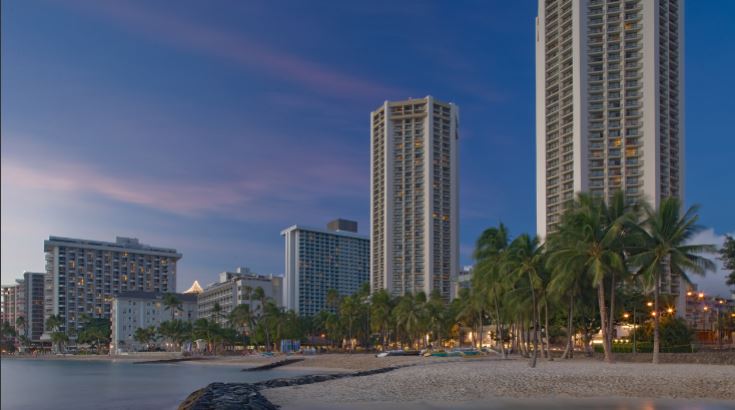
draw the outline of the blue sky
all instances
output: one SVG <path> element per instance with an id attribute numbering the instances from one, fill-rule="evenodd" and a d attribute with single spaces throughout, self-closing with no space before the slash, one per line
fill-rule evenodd
<path id="1" fill-rule="evenodd" d="M 361 232 L 367 233 L 369 212 L 369 112 L 386 100 L 431 95 L 461 107 L 461 251 L 463 264 L 468 264 L 474 240 L 485 227 L 504 221 L 514 233 L 535 231 L 534 130 L 534 32 L 536 1 L 349 2 L 327 1 L 164 1 L 27 1 L 2 1 L 2 283 L 9 283 L 24 270 L 44 270 L 42 239 L 54 235 L 111 240 L 116 236 L 133 236 L 148 244 L 177 248 L 185 255 L 179 266 L 179 289 L 184 289 L 195 279 L 211 283 L 218 272 L 242 265 L 263 273 L 283 272 L 282 229 L 293 224 L 321 226 L 336 216 L 358 220 Z M 735 170 L 732 166 L 735 148 L 730 116 L 735 110 L 731 72 L 735 62 L 735 27 L 731 24 L 735 3 L 688 2 L 686 10 L 686 200 L 702 204 L 701 222 L 710 229 L 702 237 L 717 243 L 725 232 L 735 232 Z"/>

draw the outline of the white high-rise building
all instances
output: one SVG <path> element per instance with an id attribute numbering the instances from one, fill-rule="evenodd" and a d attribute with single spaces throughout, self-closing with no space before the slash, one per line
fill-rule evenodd
<path id="1" fill-rule="evenodd" d="M 340 219 L 328 223 L 327 230 L 294 225 L 282 231 L 285 241 L 285 269 L 283 289 L 284 307 L 303 316 L 313 316 L 324 310 L 335 311 L 334 307 L 329 305 L 327 295 L 331 289 L 336 290 L 339 296 L 349 296 L 359 291 L 361 287 L 369 281 L 369 264 L 370 240 L 365 236 L 358 234 L 357 222 Z"/>
<path id="2" fill-rule="evenodd" d="M 370 279 L 372 290 L 385 289 L 395 295 L 424 292 L 428 295 L 436 288 L 447 301 L 451 296 L 451 283 L 459 271 L 458 246 L 458 194 L 459 190 L 458 165 L 459 108 L 455 104 L 441 102 L 428 95 L 424 98 L 386 103 L 371 113 L 371 246 Z"/>
<path id="3" fill-rule="evenodd" d="M 683 198 L 684 146 L 684 31 L 683 0 L 539 0 L 536 35 L 537 231 L 542 238 L 554 230 L 564 210 L 564 204 L 573 199 L 576 192 L 588 192 L 595 196 L 608 198 L 619 190 L 624 191 L 629 202 L 645 199 L 657 206 L 661 199 L 670 196 Z M 679 280 L 668 279 L 664 285 L 672 293 L 678 293 Z"/>

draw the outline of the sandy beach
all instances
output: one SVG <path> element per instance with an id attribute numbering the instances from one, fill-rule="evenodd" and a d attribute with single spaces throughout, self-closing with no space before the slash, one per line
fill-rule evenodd
<path id="1" fill-rule="evenodd" d="M 555 399 L 563 402 L 568 399 L 617 398 L 624 400 L 640 398 L 649 399 L 679 399 L 712 401 L 714 408 L 735 406 L 735 366 L 725 365 L 663 364 L 656 366 L 645 363 L 620 363 L 609 365 L 596 360 L 552 361 L 540 360 L 537 368 L 530 369 L 526 360 L 517 359 L 503 360 L 487 358 L 475 360 L 421 362 L 414 366 L 399 369 L 385 374 L 355 378 L 349 378 L 308 385 L 267 389 L 262 392 L 270 401 L 286 409 L 321 408 L 339 408 L 345 406 L 352 408 L 374 408 L 377 403 L 386 408 L 425 407 L 443 408 L 461 405 L 471 408 L 491 402 L 500 403 L 507 399 L 516 406 L 534 406 L 533 400 Z M 354 359 L 370 364 L 370 358 Z"/>

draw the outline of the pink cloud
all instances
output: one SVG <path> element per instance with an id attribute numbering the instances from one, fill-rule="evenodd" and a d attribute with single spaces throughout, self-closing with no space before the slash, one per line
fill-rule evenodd
<path id="1" fill-rule="evenodd" d="M 184 51 L 220 58 L 248 69 L 255 69 L 310 88 L 318 92 L 325 92 L 342 98 L 365 97 L 382 100 L 391 95 L 395 94 L 397 90 L 334 69 L 282 51 L 246 38 L 240 34 L 209 26 L 175 16 L 173 12 L 162 13 L 122 1 L 100 2 L 77 1 L 68 3 L 85 12 L 101 16 L 114 21 L 130 32 L 144 35 L 153 41 L 171 46 Z"/>
<path id="2" fill-rule="evenodd" d="M 298 211 L 309 210 L 315 214 L 328 210 L 317 209 L 320 201 L 338 198 L 358 200 L 368 199 L 368 168 L 361 169 L 353 158 L 332 154 L 328 148 L 313 145 L 299 149 L 281 150 L 274 146 L 258 157 L 242 163 L 229 163 L 230 174 L 215 180 L 191 177 L 163 177 L 147 174 L 114 174 L 103 166 L 72 159 L 62 159 L 48 148 L 11 134 L 6 138 L 13 156 L 2 155 L 2 187 L 13 186 L 50 193 L 55 192 L 90 194 L 128 204 L 137 205 L 185 216 L 213 214 L 244 220 L 281 219 Z M 188 164 L 187 175 L 205 175 L 208 165 Z M 4 197 L 2 201 L 18 199 Z M 40 157 L 43 161 L 29 161 Z"/>

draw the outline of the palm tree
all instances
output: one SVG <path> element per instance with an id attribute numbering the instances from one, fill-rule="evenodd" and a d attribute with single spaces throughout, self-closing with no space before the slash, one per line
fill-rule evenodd
<path id="1" fill-rule="evenodd" d="M 385 349 L 387 345 L 387 332 L 390 324 L 391 306 L 391 297 L 387 290 L 382 289 L 375 292 L 371 297 L 370 314 L 371 331 L 380 332 L 383 349 Z"/>
<path id="2" fill-rule="evenodd" d="M 482 301 L 471 289 L 463 288 L 465 289 L 460 289 L 457 300 L 457 308 L 455 316 L 455 320 L 460 326 L 459 345 L 461 346 L 462 342 L 461 333 L 461 325 L 467 326 L 476 331 L 478 324 L 478 319 L 481 315 Z"/>
<path id="3" fill-rule="evenodd" d="M 182 302 L 174 293 L 170 293 L 170 292 L 165 294 L 162 302 L 166 310 L 171 310 L 171 320 L 173 321 L 175 318 L 175 313 L 177 310 L 181 310 Z"/>
<path id="4" fill-rule="evenodd" d="M 539 244 L 538 238 L 529 236 L 528 234 L 522 234 L 511 243 L 509 255 L 506 261 L 506 265 L 513 275 L 522 281 L 529 280 L 526 284 L 531 295 L 532 307 L 533 340 L 534 348 L 530 363 L 530 367 L 535 367 L 537 362 L 538 350 L 539 317 L 538 300 L 538 295 L 539 289 L 542 285 L 542 281 L 541 277 L 543 268 L 543 251 Z"/>
<path id="5" fill-rule="evenodd" d="M 637 236 L 638 248 L 634 250 L 631 259 L 631 264 L 638 268 L 638 274 L 653 289 L 654 297 L 654 331 L 653 364 L 659 363 L 660 336 L 659 331 L 659 300 L 661 275 L 667 272 L 687 279 L 686 270 L 701 275 L 715 268 L 714 262 L 700 255 L 704 253 L 713 253 L 717 250 L 714 245 L 688 244 L 696 233 L 702 230 L 701 226 L 697 225 L 698 217 L 698 206 L 693 206 L 681 215 L 682 203 L 676 198 L 671 197 L 662 200 L 657 211 L 649 205 L 644 203 L 644 219 L 641 225 L 634 231 Z"/>
<path id="6" fill-rule="evenodd" d="M 337 290 L 332 288 L 327 290 L 326 297 L 326 304 L 332 311 L 336 312 L 339 306 L 340 302 L 340 296 Z"/>
<path id="7" fill-rule="evenodd" d="M 155 340 L 156 336 L 156 331 L 155 327 L 151 326 L 146 328 L 137 328 L 133 336 L 134 340 L 142 344 L 146 344 L 146 350 L 150 350 L 150 343 Z"/>
<path id="8" fill-rule="evenodd" d="M 402 330 L 410 344 L 412 346 L 421 323 L 420 303 L 417 303 L 416 299 L 413 294 L 408 293 L 402 297 L 394 309 L 396 317 L 397 326 Z"/>
<path id="9" fill-rule="evenodd" d="M 342 299 L 339 310 L 340 316 L 347 322 L 348 338 L 350 345 L 350 350 L 352 351 L 354 347 L 353 342 L 353 327 L 354 321 L 358 318 L 360 311 L 360 303 L 356 295 L 352 295 L 354 296 L 349 296 Z"/>
<path id="10" fill-rule="evenodd" d="M 24 347 L 26 346 L 27 334 L 27 325 L 25 317 L 21 316 L 18 316 L 15 323 L 17 329 L 19 329 L 19 337 L 20 345 Z"/>
<path id="11" fill-rule="evenodd" d="M 556 267 L 557 272 L 583 272 L 592 278 L 592 282 L 597 289 L 599 310 L 603 339 L 603 345 L 605 361 L 609 363 L 613 363 L 611 337 L 609 332 L 605 288 L 605 279 L 615 272 L 621 272 L 626 268 L 618 246 L 620 238 L 621 228 L 618 224 L 609 224 L 606 218 L 606 210 L 603 201 L 588 194 L 580 193 L 577 199 L 564 215 L 558 233 L 560 237 L 555 246 L 549 262 Z"/>
<path id="12" fill-rule="evenodd" d="M 219 323 L 219 322 L 223 316 L 223 310 L 221 306 L 218 302 L 215 302 L 212 309 L 212 317 L 215 322 Z"/>
<path id="13" fill-rule="evenodd" d="M 250 308 L 250 305 L 242 304 L 235 307 L 230 313 L 228 317 L 229 322 L 234 326 L 240 329 L 245 338 L 246 333 L 252 330 L 253 326 L 253 315 Z"/>
<path id="14" fill-rule="evenodd" d="M 500 347 L 502 357 L 505 358 L 506 354 L 503 343 L 504 339 L 499 303 L 500 299 L 499 295 L 503 293 L 505 285 L 503 278 L 507 277 L 501 269 L 503 259 L 506 255 L 508 247 L 508 230 L 502 222 L 497 228 L 489 228 L 485 230 L 477 241 L 473 257 L 476 261 L 473 276 L 473 280 L 475 288 L 483 288 L 485 296 L 490 303 L 494 306 L 495 316 L 496 333 Z"/>
<path id="15" fill-rule="evenodd" d="M 58 331 L 60 328 L 63 322 L 59 315 L 50 315 L 46 320 L 45 326 L 51 333 L 51 337 L 53 345 L 60 351 L 64 342 L 68 340 L 65 333 Z"/>
<path id="16" fill-rule="evenodd" d="M 436 341 L 441 344 L 443 336 L 443 329 L 446 317 L 447 307 L 438 289 L 434 289 L 431 294 L 425 306 L 425 314 L 427 322 L 426 324 L 432 335 L 432 342 Z"/>

